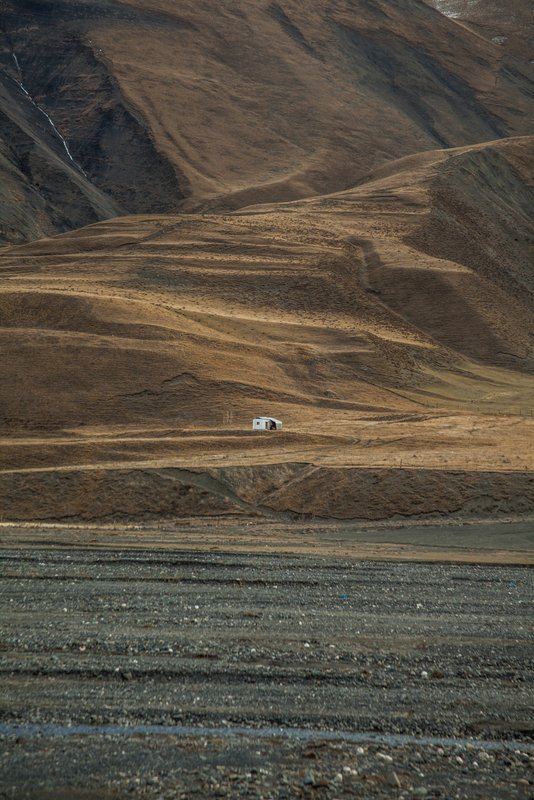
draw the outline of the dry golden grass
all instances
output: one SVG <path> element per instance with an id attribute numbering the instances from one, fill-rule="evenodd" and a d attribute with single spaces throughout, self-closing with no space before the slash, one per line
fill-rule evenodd
<path id="1" fill-rule="evenodd" d="M 0 465 L 5 519 L 196 513 L 297 513 L 377 519 L 397 514 L 528 512 L 534 502 L 527 473 L 534 471 L 532 305 L 527 265 L 530 250 L 529 223 L 522 214 L 528 193 L 530 139 L 521 139 L 406 158 L 371 177 L 368 183 L 343 193 L 284 204 L 250 207 L 234 214 L 118 218 L 71 233 L 0 252 L 1 407 Z M 495 164 L 494 186 L 484 202 L 499 203 L 499 186 L 507 181 L 518 190 L 502 198 L 503 218 L 516 224 L 488 240 L 486 219 L 474 220 L 488 167 Z M 250 429 L 253 415 L 267 413 L 283 419 L 286 428 L 279 434 L 255 434 Z M 452 230 L 462 259 L 454 261 L 446 251 Z M 371 487 L 383 480 L 382 495 Z"/>
<path id="2" fill-rule="evenodd" d="M 278 202 L 347 189 L 366 180 L 370 172 L 403 156 L 533 132 L 530 53 L 521 61 L 511 61 L 502 46 L 437 13 L 419 0 L 328 0 L 235 0 L 214 4 L 213 0 L 144 0 L 3 0 L 0 89 L 0 240 L 17 242 L 75 228 L 122 213 L 161 213 L 180 209 L 236 209 L 257 202 Z M 54 120 L 55 130 L 27 95 Z M 514 0 L 514 7 L 528 7 L 528 0 Z M 57 132 L 68 142 L 71 160 Z M 510 26 L 507 17 L 498 24 Z"/>

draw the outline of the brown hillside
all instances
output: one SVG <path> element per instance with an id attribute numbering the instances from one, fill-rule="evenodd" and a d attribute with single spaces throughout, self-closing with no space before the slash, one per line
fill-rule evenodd
<path id="1" fill-rule="evenodd" d="M 0 387 L 3 506 L 7 519 L 213 513 L 312 513 L 322 516 L 378 518 L 402 509 L 403 514 L 524 512 L 534 508 L 527 472 L 533 470 L 530 409 L 534 398 L 531 278 L 527 269 L 534 236 L 526 211 L 532 200 L 531 139 L 522 138 L 407 157 L 374 173 L 364 185 L 332 195 L 245 209 L 232 214 L 133 216 L 105 222 L 68 234 L 1 251 L 0 329 L 3 382 Z M 261 436 L 250 431 L 251 417 L 260 412 L 282 417 L 287 428 L 281 434 Z M 420 474 L 380 477 L 385 466 L 428 471 Z M 303 490 L 308 468 L 313 471 L 313 504 Z M 360 499 L 377 480 L 382 488 L 364 505 Z M 499 473 L 495 478 L 459 479 L 465 473 Z M 503 223 L 492 237 L 489 207 Z M 448 250 L 452 238 L 463 262 Z"/>
<path id="2" fill-rule="evenodd" d="M 101 520 L 233 515 L 270 517 L 284 524 L 295 515 L 372 520 L 406 517 L 512 515 L 534 512 L 534 342 L 533 223 L 534 191 L 532 66 L 495 40 L 417 0 L 271 0 L 222 2 L 150 0 L 3 0 L 0 39 L 0 239 L 16 243 L 0 251 L 0 520 Z M 250 430 L 253 415 L 270 414 L 284 420 L 284 430 L 260 435 Z"/>
<path id="3" fill-rule="evenodd" d="M 0 162 L 5 173 L 4 199 L 12 208 L 3 214 L 1 238 L 14 241 L 76 226 L 117 213 L 117 207 L 131 213 L 158 213 L 174 210 L 187 199 L 188 207 L 235 208 L 258 201 L 278 201 L 345 189 L 363 180 L 371 168 L 409 154 L 532 132 L 531 68 L 507 57 L 500 46 L 470 32 L 417 0 L 334 1 L 306 4 L 296 0 L 216 3 L 194 1 L 177 4 L 168 0 L 3 0 L 2 9 L 0 136 L 5 143 Z M 15 199 L 22 197 L 21 210 L 14 212 Z M 65 137 L 72 161 L 58 135 Z M 55 132 L 41 111 L 54 120 Z M 99 191 L 89 187 L 80 169 Z"/>

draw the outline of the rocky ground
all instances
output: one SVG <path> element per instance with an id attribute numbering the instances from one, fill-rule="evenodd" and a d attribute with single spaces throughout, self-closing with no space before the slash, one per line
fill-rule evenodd
<path id="1" fill-rule="evenodd" d="M 489 752 L 476 748 L 412 745 L 408 746 L 354 745 L 344 742 L 329 742 L 318 735 L 310 742 L 231 736 L 223 737 L 141 737 L 125 740 L 111 736 L 92 737 L 89 745 L 86 738 L 4 743 L 2 765 L 9 763 L 6 782 L 0 796 L 7 798 L 72 799 L 137 797 L 160 798 L 282 798 L 407 798 L 532 798 L 532 754 L 521 750 Z"/>
<path id="2" fill-rule="evenodd" d="M 0 798 L 233 797 L 452 797 L 530 797 L 534 796 L 532 701 L 532 577 L 529 569 L 518 566 L 445 565 L 379 562 L 305 556 L 129 550 L 3 550 L 0 585 L 2 670 L 0 770 L 3 777 Z"/>

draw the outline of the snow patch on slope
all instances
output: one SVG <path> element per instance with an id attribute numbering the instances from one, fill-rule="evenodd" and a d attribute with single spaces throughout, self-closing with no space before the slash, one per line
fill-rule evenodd
<path id="1" fill-rule="evenodd" d="M 461 17 L 461 14 L 451 9 L 450 4 L 445 0 L 434 0 L 433 4 L 435 9 L 449 18 L 456 19 Z"/>

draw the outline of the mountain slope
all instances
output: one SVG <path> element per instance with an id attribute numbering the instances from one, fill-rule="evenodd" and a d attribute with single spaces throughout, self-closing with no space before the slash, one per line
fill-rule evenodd
<path id="1" fill-rule="evenodd" d="M 526 62 L 534 63 L 534 17 L 530 0 L 507 0 L 505 4 L 500 0 L 428 0 L 429 4 L 445 15 L 463 24 L 467 24 L 475 32 L 498 45 L 506 52 Z"/>
<path id="2" fill-rule="evenodd" d="M 230 215 L 127 217 L 0 252 L 0 321 L 3 340 L 2 374 L 12 377 L 1 386 L 4 431 L 28 428 L 52 431 L 79 424 L 197 424 L 209 427 L 229 410 L 249 418 L 261 406 L 302 417 L 321 409 L 349 411 L 415 409 L 421 404 L 453 406 L 486 396 L 488 409 L 501 409 L 529 392 L 534 356 L 531 324 L 534 300 L 530 262 L 534 229 L 525 212 L 532 200 L 531 137 L 409 157 L 377 172 L 366 185 L 324 197 L 246 209 Z M 480 197 L 505 221 L 496 236 L 490 237 L 491 218 L 478 208 Z M 449 242 L 465 257 L 454 260 Z"/>
<path id="3" fill-rule="evenodd" d="M 3 81 L 12 91 L 18 81 L 60 130 L 74 159 L 95 186 L 127 213 L 154 213 L 174 210 L 187 200 L 187 207 L 236 208 L 254 202 L 283 200 L 344 189 L 364 179 L 369 169 L 407 154 L 532 132 L 532 68 L 505 55 L 499 46 L 473 34 L 417 0 L 323 1 L 309 5 L 293 0 L 221 3 L 215 15 L 212 3 L 163 0 L 61 0 L 3 0 Z M 4 129 L 24 185 L 34 189 L 39 181 L 22 157 L 26 145 Z M 77 216 L 91 222 L 86 200 L 78 197 L 69 179 L 66 208 L 83 207 Z M 52 199 L 45 197 L 43 211 L 25 188 L 31 218 L 46 214 Z M 64 230 L 77 224 L 75 219 L 56 220 L 50 212 L 48 229 Z M 4 232 L 4 239 L 17 238 L 15 220 Z M 18 236 L 32 236 L 40 227 L 29 224 Z M 28 98 L 19 90 L 19 106 L 28 107 Z M 0 110 L 14 122 L 0 97 Z M 72 167 L 63 149 L 63 162 Z"/>
<path id="4" fill-rule="evenodd" d="M 2 179 L 0 185 L 0 241 L 21 241 L 38 238 L 45 235 L 82 226 L 90 222 L 115 216 L 121 212 L 120 206 L 93 184 L 72 157 L 68 146 L 44 111 L 30 97 L 12 74 L 0 71 L 0 172 Z"/>
<path id="5" fill-rule="evenodd" d="M 295 514 L 370 519 L 419 515 L 523 514 L 533 512 L 534 342 L 532 71 L 527 63 L 418 0 L 292 0 L 219 3 L 161 0 L 3 0 L 0 57 L 0 219 L 2 238 L 19 244 L 0 248 L 0 520 L 139 519 L 149 516 L 267 515 L 285 522 Z M 282 418 L 285 430 L 263 435 L 250 431 L 251 418 L 260 413 Z"/>

